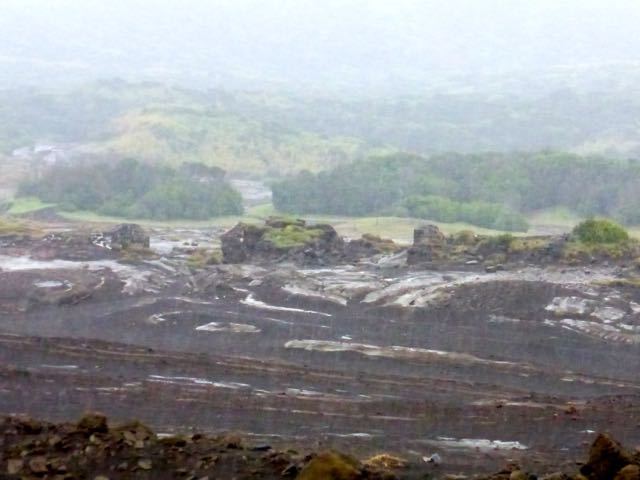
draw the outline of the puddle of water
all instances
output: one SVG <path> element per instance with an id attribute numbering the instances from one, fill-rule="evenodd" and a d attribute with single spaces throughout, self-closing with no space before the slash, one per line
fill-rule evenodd
<path id="1" fill-rule="evenodd" d="M 70 286 L 68 282 L 61 281 L 55 280 L 43 280 L 45 281 L 40 281 L 34 282 L 34 286 L 38 287 L 39 288 L 44 288 L 48 289 L 66 287 Z"/>
<path id="2" fill-rule="evenodd" d="M 415 360 L 427 362 L 440 361 L 446 361 L 465 364 L 479 364 L 501 366 L 514 366 L 527 367 L 512 362 L 483 359 L 469 354 L 427 349 L 398 346 L 393 346 L 385 347 L 358 343 L 316 340 L 292 340 L 285 343 L 285 348 L 332 353 L 349 352 L 359 353 L 366 356 L 405 360 Z"/>
<path id="3" fill-rule="evenodd" d="M 242 304 L 255 308 L 262 309 L 262 310 L 279 311 L 297 313 L 312 314 L 330 317 L 333 315 L 327 313 L 310 310 L 306 310 L 302 309 L 286 307 L 271 305 L 264 302 L 258 300 L 251 294 L 241 301 Z"/>
<path id="4" fill-rule="evenodd" d="M 585 334 L 601 338 L 605 340 L 629 344 L 640 344 L 640 334 L 632 333 L 624 327 L 590 321 L 569 319 L 563 319 L 560 323 L 562 327 L 568 330 Z"/>
<path id="5" fill-rule="evenodd" d="M 293 295 L 315 298 L 317 298 L 335 303 L 341 305 L 346 306 L 348 302 L 347 298 L 337 295 L 311 289 L 288 284 L 283 287 L 283 290 Z"/>
<path id="6" fill-rule="evenodd" d="M 237 382 L 220 382 L 212 381 L 200 378 L 177 376 L 171 376 L 149 375 L 148 381 L 160 383 L 164 383 L 182 385 L 197 385 L 210 386 L 218 388 L 233 389 L 251 388 L 251 385 Z"/>
<path id="7" fill-rule="evenodd" d="M 185 313 L 181 311 L 172 311 L 174 312 L 169 312 L 154 314 L 147 318 L 147 322 L 151 324 L 156 325 L 166 322 L 168 318 L 166 317 L 176 316 Z"/>
<path id="8" fill-rule="evenodd" d="M 40 368 L 53 369 L 70 370 L 74 370 L 80 368 L 76 365 L 56 365 L 42 364 Z"/>
<path id="9" fill-rule="evenodd" d="M 457 439 L 446 437 L 439 437 L 435 440 L 430 440 L 426 442 L 429 444 L 440 446 L 444 448 L 459 449 L 474 449 L 486 452 L 496 450 L 527 450 L 528 447 L 516 441 L 508 441 L 481 439 Z"/>
<path id="10" fill-rule="evenodd" d="M 224 323 L 212 322 L 198 327 L 194 330 L 200 331 L 213 332 L 244 333 L 259 333 L 262 331 L 253 325 L 236 323 Z"/>

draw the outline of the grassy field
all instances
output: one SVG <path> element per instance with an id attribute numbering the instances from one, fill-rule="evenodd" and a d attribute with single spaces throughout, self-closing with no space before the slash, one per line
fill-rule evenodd
<path id="1" fill-rule="evenodd" d="M 303 217 L 310 223 L 328 223 L 334 226 L 339 234 L 351 238 L 359 238 L 362 234 L 367 233 L 389 238 L 401 243 L 411 243 L 413 236 L 413 228 L 426 223 L 435 223 L 446 233 L 452 233 L 462 230 L 472 230 L 480 234 L 495 234 L 503 232 L 484 229 L 461 223 L 445 224 L 418 219 L 395 217 L 356 217 L 317 215 L 304 215 Z M 157 221 L 141 219 L 128 219 L 104 216 L 87 211 L 59 212 L 62 217 L 75 222 L 98 223 L 103 224 L 129 222 L 133 222 L 150 227 L 190 227 L 199 228 L 215 226 L 229 228 L 239 222 L 254 223 L 260 223 L 270 216 L 279 215 L 270 203 L 249 208 L 243 216 L 234 216 L 220 217 L 205 221 L 190 221 L 186 220 L 164 221 Z"/>
<path id="2" fill-rule="evenodd" d="M 0 217 L 0 235 L 31 235 L 35 234 L 40 233 L 37 227 L 28 222 L 14 219 L 16 218 L 6 217 Z"/>
<path id="3" fill-rule="evenodd" d="M 328 223 L 334 226 L 340 235 L 350 238 L 357 238 L 366 233 L 392 239 L 399 243 L 411 243 L 414 228 L 426 224 L 436 224 L 446 235 L 464 230 L 471 230 L 480 235 L 494 235 L 506 232 L 486 229 L 463 223 L 442 223 L 421 219 L 401 217 L 378 216 L 374 217 L 358 217 L 323 215 L 302 215 L 310 223 Z M 88 211 L 58 212 L 60 216 L 74 222 L 102 224 L 110 224 L 128 222 L 138 223 L 144 226 L 162 228 L 183 227 L 202 228 L 214 226 L 224 228 L 230 228 L 238 222 L 260 223 L 270 216 L 280 215 L 270 203 L 248 208 L 243 216 L 226 216 L 203 221 L 175 220 L 171 221 L 161 221 L 104 216 Z M 526 234 L 516 234 L 516 236 L 527 235 L 559 234 L 570 231 L 583 218 L 565 209 L 554 209 L 538 212 L 528 218 L 531 228 Z M 16 199 L 8 214 L 13 215 L 20 215 L 52 206 L 33 198 Z M 627 229 L 633 237 L 640 238 L 640 226 Z"/>
<path id="4" fill-rule="evenodd" d="M 7 212 L 10 215 L 21 215 L 37 211 L 55 205 L 42 202 L 39 198 L 32 197 L 24 197 L 13 200 L 11 206 Z"/>

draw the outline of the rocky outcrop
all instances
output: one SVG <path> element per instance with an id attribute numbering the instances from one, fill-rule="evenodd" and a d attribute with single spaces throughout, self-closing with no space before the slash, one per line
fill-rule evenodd
<path id="1" fill-rule="evenodd" d="M 447 239 L 437 226 L 433 225 L 427 225 L 414 230 L 414 237 L 413 244 L 409 249 L 407 253 L 407 263 L 410 265 L 422 264 L 435 262 L 441 259 L 445 256 L 445 248 Z"/>
<path id="2" fill-rule="evenodd" d="M 350 262 L 380 253 L 390 253 L 398 248 L 392 241 L 367 234 L 360 239 L 347 242 L 342 239 L 333 227 L 327 224 L 307 224 L 304 220 L 273 217 L 266 220 L 264 225 L 240 223 L 222 235 L 221 240 L 224 263 L 233 263 L 279 261 L 291 261 L 302 264 L 321 265 Z"/>
<path id="3" fill-rule="evenodd" d="M 634 460 L 633 456 L 623 448 L 621 444 L 614 440 L 608 435 L 604 434 L 600 434 L 593 443 L 590 450 L 588 462 L 580 468 L 580 473 L 590 480 L 600 480 L 617 478 L 626 467 L 635 465 L 636 469 L 638 465 Z M 624 479 L 631 472 L 627 469 L 622 476 Z"/>
<path id="4" fill-rule="evenodd" d="M 559 264 L 570 265 L 583 265 L 602 262 L 614 263 L 622 266 L 633 261 L 640 256 L 640 242 L 631 240 L 612 244 L 586 244 L 569 235 L 557 236 L 514 236 L 510 234 L 486 235 L 477 235 L 470 231 L 462 231 L 452 235 L 446 236 L 433 224 L 414 229 L 414 241 L 407 253 L 407 264 L 411 266 L 419 266 L 433 269 L 458 267 L 480 268 L 492 273 L 503 269 L 508 265 L 524 264 L 547 265 Z"/>
<path id="5" fill-rule="evenodd" d="M 433 225 L 426 225 L 419 228 L 414 229 L 413 244 L 414 246 L 425 245 L 429 245 L 440 244 L 444 243 L 446 239 L 444 235 L 437 226 Z"/>
<path id="6" fill-rule="evenodd" d="M 348 257 L 357 258 L 369 257 L 380 254 L 389 254 L 394 253 L 400 250 L 400 247 L 392 240 L 382 238 L 378 236 L 364 233 L 360 239 L 355 239 L 348 242 L 344 247 Z"/>
<path id="7" fill-rule="evenodd" d="M 103 233 L 105 243 L 114 249 L 125 249 L 133 247 L 149 248 L 150 244 L 150 240 L 149 236 L 142 227 L 136 224 L 121 224 L 108 231 Z"/>
<path id="8" fill-rule="evenodd" d="M 258 243 L 264 234 L 266 230 L 262 228 L 252 225 L 243 223 L 239 223 L 221 236 L 221 246 L 223 254 L 223 261 L 226 263 L 243 263 L 251 256 L 256 249 Z"/>

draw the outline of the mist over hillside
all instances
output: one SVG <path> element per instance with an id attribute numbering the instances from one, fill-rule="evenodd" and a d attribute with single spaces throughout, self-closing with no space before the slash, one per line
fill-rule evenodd
<path id="1" fill-rule="evenodd" d="M 60 84 L 104 78 L 120 77 L 129 80 L 169 81 L 196 87 L 265 88 L 295 91 L 348 92 L 352 94 L 397 94 L 435 90 L 445 91 L 468 90 L 535 94 L 567 86 L 584 89 L 615 88 L 637 84 L 639 63 L 640 37 L 635 33 L 640 22 L 640 4 L 632 0 L 604 1 L 455 0 L 446 2 L 435 0 L 330 0 L 326 1 L 302 0 L 186 0 L 182 2 L 141 0 L 85 1 L 4 0 L 0 9 L 0 87 Z"/>
<path id="2" fill-rule="evenodd" d="M 160 83 L 132 83 L 121 81 L 99 81 L 71 88 L 0 91 L 0 154 L 10 155 L 17 149 L 42 144 L 62 145 L 63 149 L 134 158 L 149 162 L 175 165 L 186 162 L 198 162 L 223 168 L 228 171 L 275 177 L 305 170 L 314 171 L 331 168 L 376 153 L 403 151 L 427 155 L 444 152 L 487 152 L 536 151 L 550 149 L 635 159 L 640 153 L 640 94 L 633 91 L 601 91 L 596 94 L 567 89 L 531 99 L 514 96 L 495 97 L 478 94 L 455 94 L 409 95 L 363 100 L 350 98 L 221 89 L 200 90 L 170 87 Z"/>

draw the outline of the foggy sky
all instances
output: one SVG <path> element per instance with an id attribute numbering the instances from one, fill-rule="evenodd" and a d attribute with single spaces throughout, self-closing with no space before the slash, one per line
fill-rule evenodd
<path id="1" fill-rule="evenodd" d="M 640 3 L 636 0 L 368 0 L 111 0 L 0 0 L 0 87 L 29 83 L 42 84 L 109 77 L 170 80 L 201 85 L 236 84 L 324 85 L 337 88 L 418 84 L 449 75 L 475 75 L 617 63 L 640 63 Z"/>

